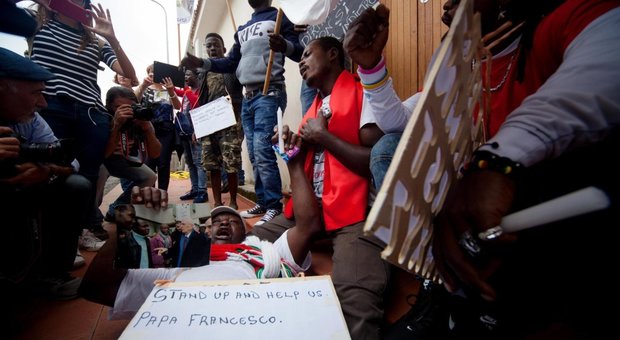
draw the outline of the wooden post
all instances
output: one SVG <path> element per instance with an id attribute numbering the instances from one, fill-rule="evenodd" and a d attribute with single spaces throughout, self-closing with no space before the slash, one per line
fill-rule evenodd
<path id="1" fill-rule="evenodd" d="M 233 14 L 230 4 L 229 0 L 226 0 L 226 5 L 227 3 L 228 10 L 233 26 L 233 32 L 236 32 L 237 30 L 237 28 Z"/>
<path id="2" fill-rule="evenodd" d="M 264 85 L 263 90 L 263 95 L 267 95 L 270 80 L 272 67 L 274 58 L 276 53 L 272 50 L 270 50 L 269 60 L 268 62 Z M 282 9 L 278 9 L 277 17 L 274 30 L 274 34 L 279 34 L 282 19 L 283 13 Z"/>

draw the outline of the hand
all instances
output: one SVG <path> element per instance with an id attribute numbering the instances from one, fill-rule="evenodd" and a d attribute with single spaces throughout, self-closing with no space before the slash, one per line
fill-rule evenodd
<path id="1" fill-rule="evenodd" d="M 269 41 L 270 49 L 276 52 L 285 53 L 286 53 L 287 47 L 287 43 L 283 36 L 279 34 L 271 33 L 269 33 Z"/>
<path id="2" fill-rule="evenodd" d="M 296 134 L 291 131 L 288 125 L 284 125 L 282 131 L 282 137 L 284 145 L 284 150 L 280 150 L 283 152 L 290 150 L 295 146 L 302 147 L 302 138 Z M 271 140 L 272 144 L 278 144 L 279 142 L 278 129 L 276 125 L 274 128 L 274 135 Z"/>
<path id="3" fill-rule="evenodd" d="M 192 133 L 192 144 L 194 145 L 198 145 L 199 143 L 199 142 L 196 137 L 195 133 Z"/>
<path id="4" fill-rule="evenodd" d="M 190 69 L 194 69 L 202 67 L 204 64 L 203 60 L 187 52 L 185 57 L 181 60 L 179 69 L 180 68 L 184 67 Z"/>
<path id="5" fill-rule="evenodd" d="M 479 293 L 485 300 L 493 300 L 496 296 L 495 290 L 485 281 L 501 264 L 501 259 L 494 257 L 491 252 L 485 252 L 484 261 L 475 261 L 466 253 L 459 244 L 459 240 L 464 232 L 469 232 L 484 246 L 501 246 L 502 240 L 488 242 L 484 244 L 477 237 L 478 233 L 500 224 L 501 218 L 505 216 L 512 204 L 515 187 L 513 180 L 509 177 L 494 171 L 475 171 L 466 175 L 457 184 L 448 197 L 446 203 L 434 224 L 433 254 L 437 268 L 441 274 L 448 290 L 454 292 L 457 287 L 468 287 Z M 512 237 L 505 235 L 504 241 Z"/>
<path id="6" fill-rule="evenodd" d="M 158 255 L 160 256 L 164 253 L 168 251 L 168 249 L 164 247 L 160 247 L 162 248 L 155 248 L 155 251 L 156 249 Z"/>
<path id="7" fill-rule="evenodd" d="M 383 5 L 379 5 L 376 10 L 370 8 L 366 10 L 355 20 L 351 24 L 345 36 L 343 45 L 346 51 L 353 61 L 365 69 L 371 69 L 380 62 L 382 52 L 388 40 L 389 26 L 389 9 Z"/>
<path id="8" fill-rule="evenodd" d="M 20 142 L 17 138 L 13 137 L 0 137 L 0 160 L 3 160 L 11 158 L 18 158 L 20 149 Z M 4 126 L 0 126 L 0 135 L 10 135 L 14 133 L 12 129 Z"/>
<path id="9" fill-rule="evenodd" d="M 111 20 L 111 16 L 108 9 L 104 10 L 101 4 L 91 6 L 89 11 L 95 23 L 93 27 L 84 26 L 85 29 L 93 33 L 100 35 L 106 39 L 111 44 L 117 43 L 113 27 Z"/>
<path id="10" fill-rule="evenodd" d="M 174 85 L 170 77 L 164 77 L 162 82 L 161 85 L 166 88 L 166 89 L 169 93 L 174 91 Z"/>
<path id="11" fill-rule="evenodd" d="M 51 175 L 51 171 L 50 167 L 28 162 L 30 163 L 26 163 L 15 165 L 15 168 L 18 173 L 17 175 L 13 177 L 0 180 L 0 184 L 1 183 L 7 184 L 11 186 L 28 187 L 41 183 L 48 181 Z"/>
<path id="12" fill-rule="evenodd" d="M 306 124 L 301 127 L 300 132 L 301 136 L 305 142 L 321 145 L 321 143 L 324 139 L 323 136 L 327 131 L 327 119 L 320 111 L 315 119 L 311 118 L 307 120 Z"/>
<path id="13" fill-rule="evenodd" d="M 141 188 L 137 186 L 132 187 L 131 200 L 131 204 L 144 204 L 146 208 L 163 209 L 167 208 L 168 202 L 168 195 L 166 191 L 152 187 L 145 187 Z"/>
<path id="14" fill-rule="evenodd" d="M 130 105 L 126 104 L 122 104 L 124 105 L 119 106 L 116 111 L 114 116 L 113 123 L 113 129 L 118 131 L 119 130 L 125 125 L 127 121 L 133 119 L 133 110 Z"/>

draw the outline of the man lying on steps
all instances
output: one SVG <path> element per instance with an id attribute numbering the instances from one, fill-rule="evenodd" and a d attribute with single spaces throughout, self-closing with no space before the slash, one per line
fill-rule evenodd
<path id="1" fill-rule="evenodd" d="M 322 229 L 318 205 L 313 196 L 313 192 L 310 182 L 304 174 L 305 149 L 301 144 L 301 138 L 289 138 L 285 147 L 288 150 L 295 142 L 302 150 L 299 155 L 287 163 L 292 182 L 291 186 L 296 195 L 295 206 L 295 217 L 298 224 L 286 232 L 276 242 L 260 241 L 254 236 L 245 237 L 245 224 L 237 211 L 225 206 L 216 207 L 211 211 L 213 244 L 211 251 L 211 263 L 206 266 L 191 268 L 122 269 L 114 267 L 114 258 L 116 250 L 116 238 L 112 237 L 98 253 L 85 275 L 79 293 L 88 300 L 113 307 L 111 318 L 129 318 L 136 313 L 154 286 L 155 280 L 196 281 L 288 277 L 308 269 L 311 262 L 309 248 L 314 238 Z M 167 205 L 167 193 L 151 187 L 140 189 L 134 186 L 132 194 L 132 203 L 156 207 Z"/>

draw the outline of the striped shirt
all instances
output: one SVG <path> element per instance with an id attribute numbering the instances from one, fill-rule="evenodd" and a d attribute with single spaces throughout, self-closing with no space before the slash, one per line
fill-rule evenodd
<path id="1" fill-rule="evenodd" d="M 81 44 L 81 32 L 54 20 L 51 20 L 42 26 L 40 30 L 33 39 L 32 60 L 47 69 L 56 76 L 52 79 L 46 82 L 45 95 L 56 96 L 67 96 L 74 100 L 87 105 L 95 105 L 104 108 L 101 98 L 101 91 L 97 83 L 98 63 L 103 60 L 110 68 L 117 59 L 111 46 L 105 41 L 100 51 L 99 44 L 96 39 L 88 44 L 84 50 L 78 51 Z"/>

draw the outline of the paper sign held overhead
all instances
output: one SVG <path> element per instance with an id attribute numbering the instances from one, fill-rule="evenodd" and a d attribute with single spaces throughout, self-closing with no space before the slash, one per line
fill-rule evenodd
<path id="1" fill-rule="evenodd" d="M 229 127 L 237 123 L 236 121 L 232 105 L 226 97 L 221 97 L 197 108 L 190 110 L 190 115 L 194 128 L 196 138 L 201 138 L 209 135 L 215 132 Z"/>
<path id="2" fill-rule="evenodd" d="M 155 287 L 143 305 L 122 334 L 120 339 L 254 339 L 350 339 L 333 285 L 329 276 L 263 280 L 212 282 L 197 282 L 175 283 L 160 287 Z"/>

